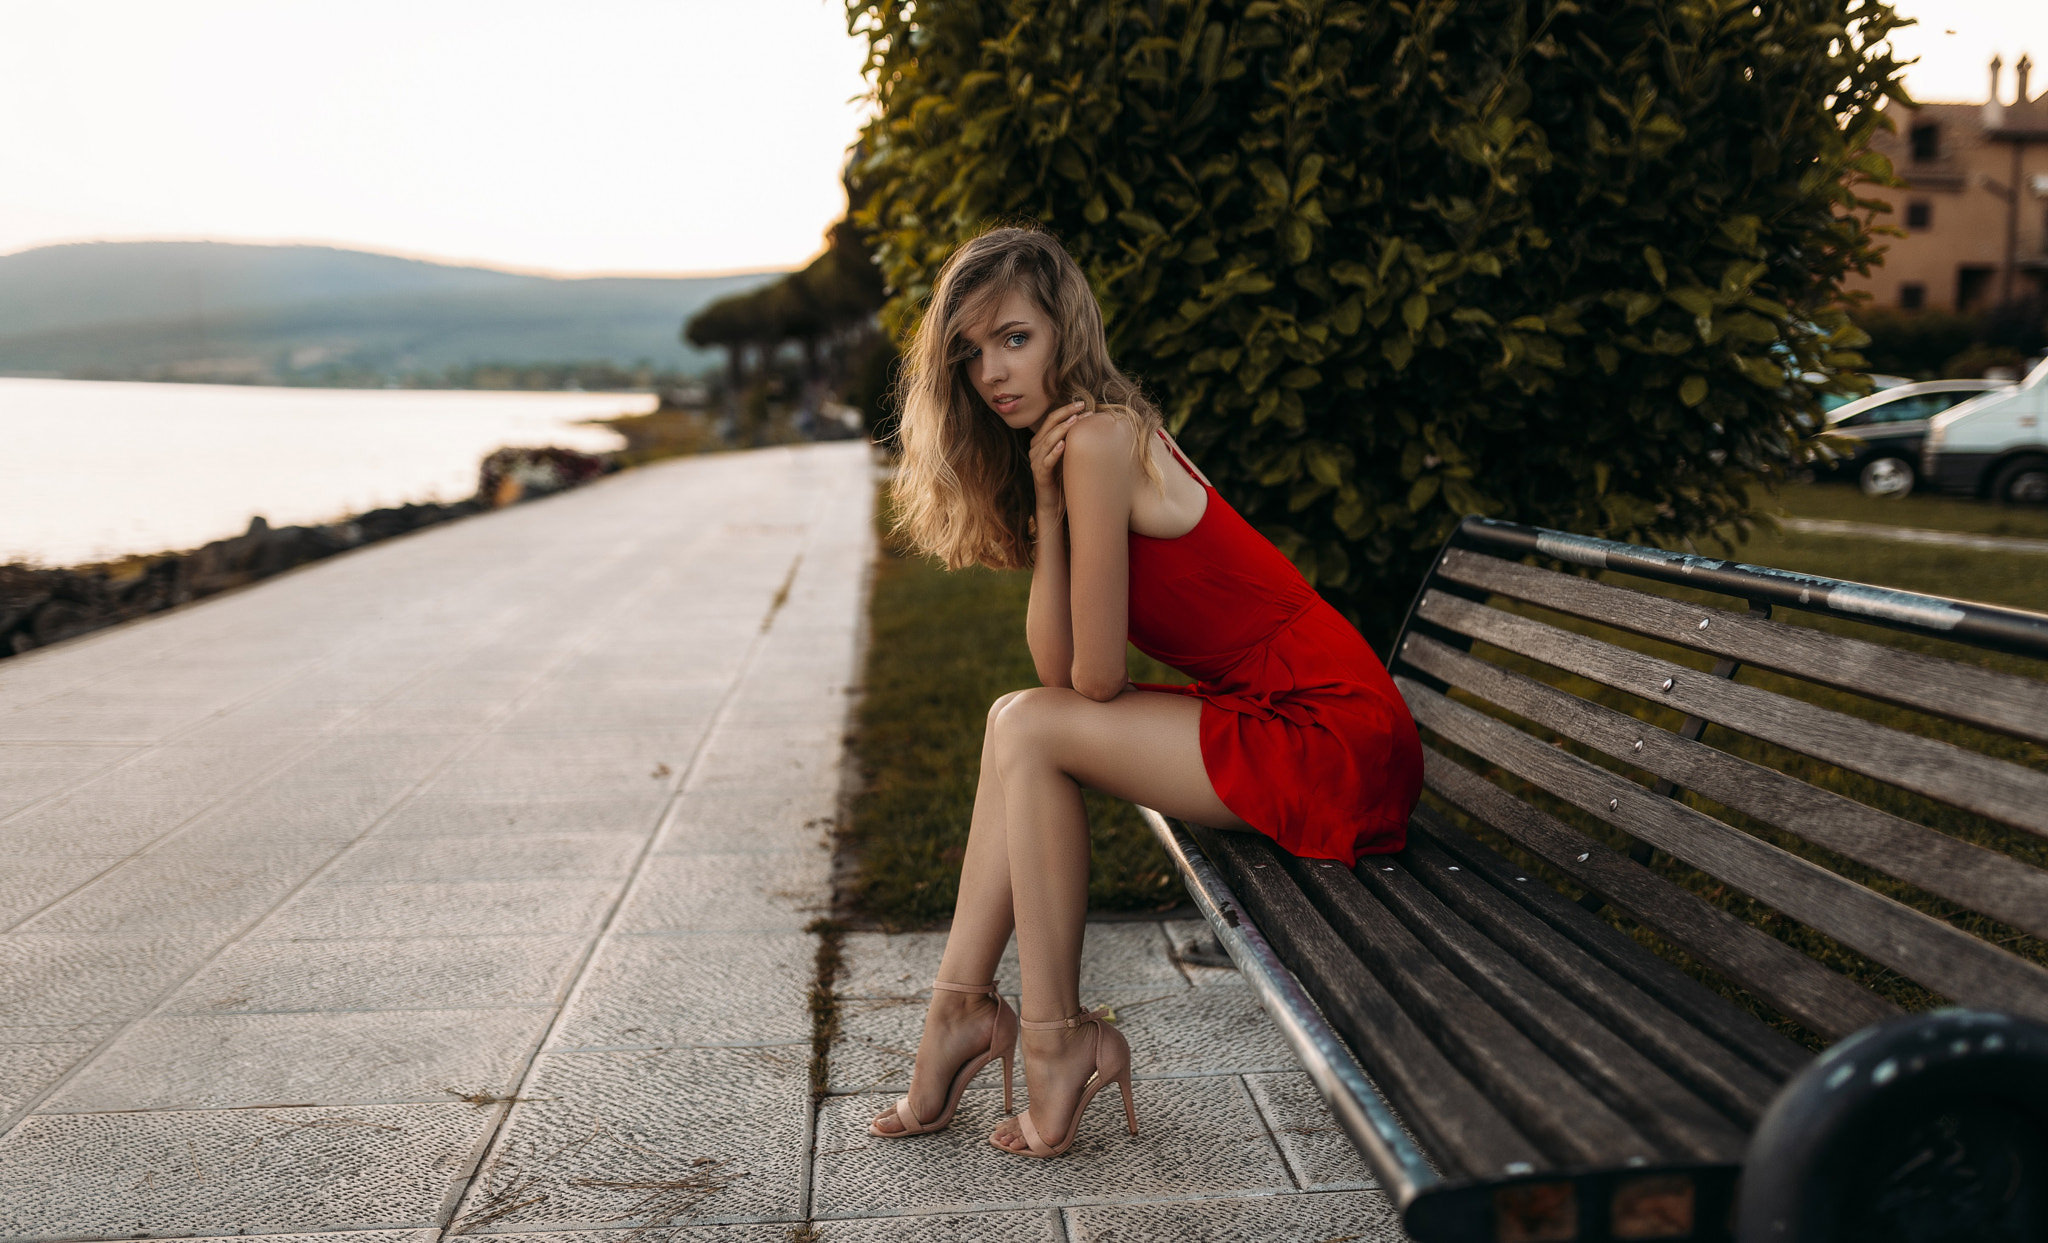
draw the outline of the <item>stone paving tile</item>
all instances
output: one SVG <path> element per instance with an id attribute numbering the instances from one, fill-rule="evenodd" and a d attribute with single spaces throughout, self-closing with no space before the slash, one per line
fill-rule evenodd
<path id="1" fill-rule="evenodd" d="M 591 879 L 622 880 L 642 849 L 642 841 L 623 834 L 587 834 L 525 835 L 504 838 L 454 837 L 401 839 L 376 835 L 364 840 L 334 862 L 322 879 L 333 883 L 420 881 Z"/>
<path id="2" fill-rule="evenodd" d="M 1128 1136 L 1116 1087 L 1106 1088 L 1083 1119 L 1080 1139 L 1060 1160 L 1039 1161 L 1003 1152 L 986 1139 L 1003 1117 L 1000 1086 L 968 1091 L 950 1128 L 939 1135 L 900 1141 L 869 1136 L 865 1125 L 894 1099 L 884 1094 L 827 1098 L 819 1114 L 812 1211 L 819 1217 L 865 1216 L 916 1211 L 969 1211 L 1233 1193 L 1293 1191 L 1294 1186 L 1242 1082 L 1233 1076 L 1138 1081 L 1134 1086 L 1141 1134 Z"/>
<path id="3" fill-rule="evenodd" d="M 1119 1003 L 1116 1007 L 1118 1025 L 1132 1046 L 1134 1074 L 1152 1077 L 1293 1070 L 1297 1063 L 1250 990 L 1185 990 L 1148 1001 Z M 841 1037 L 828 1062 L 830 1092 L 906 1091 L 925 1012 L 925 998 L 853 998 L 840 1002 Z M 976 1081 L 984 1085 L 999 1084 L 1000 1063 L 991 1063 Z M 1015 1065 L 1021 1082 L 1022 1060 Z"/>
<path id="4" fill-rule="evenodd" d="M 200 961 L 213 947 L 186 937 L 87 936 L 15 932 L 0 936 L 0 1003 L 0 1025 L 52 1025 L 119 1022 L 147 1011 L 156 996 Z"/>
<path id="5" fill-rule="evenodd" d="M 417 1230 L 359 1231 L 348 1232 L 267 1234 L 263 1236 L 265 1243 L 436 1243 L 440 1233 L 437 1227 Z M 246 1236 L 188 1236 L 189 1243 L 246 1243 Z"/>
<path id="6" fill-rule="evenodd" d="M 144 935 L 217 932 L 223 935 L 260 916 L 333 855 L 334 846 L 316 842 L 290 848 L 273 843 L 239 848 L 173 850 L 165 847 L 128 860 L 23 924 L 22 932 Z"/>
<path id="7" fill-rule="evenodd" d="M 842 998 L 839 1003 L 840 1033 L 828 1060 L 828 1091 L 834 1094 L 885 1092 L 900 1094 L 907 1090 L 927 1004 L 924 998 Z M 1000 1087 L 1001 1061 L 993 1061 L 978 1074 L 975 1084 Z M 1022 1058 L 1012 1064 L 1017 1081 L 1022 1082 Z"/>
<path id="8" fill-rule="evenodd" d="M 9 853 L 0 872 L 0 928 L 10 928 L 121 862 L 119 855 Z"/>
<path id="9" fill-rule="evenodd" d="M 166 1003 L 166 1014 L 203 1014 L 529 1006 L 554 1003 L 587 939 L 579 934 L 490 937 L 241 942 L 227 949 Z"/>
<path id="10" fill-rule="evenodd" d="M 1083 1004 L 1124 1005 L 1189 988 L 1187 979 L 1167 955 L 1167 944 L 1156 922 L 1092 922 L 1086 926 L 1080 982 Z M 853 933 L 846 938 L 844 953 L 848 968 L 835 990 L 839 997 L 927 996 L 943 951 L 944 933 Z M 997 966 L 997 979 L 1014 1006 L 1020 978 L 1014 939 Z"/>
<path id="11" fill-rule="evenodd" d="M 799 1226 L 795 1222 L 770 1221 L 750 1223 L 694 1225 L 675 1227 L 641 1227 L 611 1226 L 603 1229 L 522 1232 L 507 1236 L 523 1243 L 629 1243 L 719 1243 L 789 1243 Z M 821 1241 L 834 1237 L 820 1234 L 814 1237 Z M 488 1233 L 487 1228 L 469 1233 Z"/>
<path id="12" fill-rule="evenodd" d="M 1132 1046 L 1134 1074 L 1150 1076 L 1296 1070 L 1298 1063 L 1250 988 L 1189 989 L 1150 1000 L 1133 1000 L 1116 1008 L 1118 1024 Z"/>
<path id="13" fill-rule="evenodd" d="M 92 1051 L 96 1043 L 74 1042 L 12 1045 L 0 1043 L 0 1119 L 8 1118 L 25 1107 L 57 1082 Z"/>
<path id="14" fill-rule="evenodd" d="M 1179 1243 L 1337 1243 L 1341 1240 L 1362 1243 L 1403 1243 L 1407 1238 L 1389 1198 L 1377 1191 L 1191 1201 L 1187 1202 L 1076 1207 L 1065 1210 L 1070 1243 L 1132 1243 L 1169 1238 Z"/>
<path id="15" fill-rule="evenodd" d="M 179 834 L 180 841 L 234 843 L 265 839 L 346 842 L 368 830 L 408 791 L 408 783 L 384 780 L 346 788 L 300 788 L 268 781 L 203 810 Z"/>
<path id="16" fill-rule="evenodd" d="M 809 1123 L 808 1047 L 655 1050 L 543 1054 L 504 1130 L 503 1135 L 457 1217 L 479 1219 L 509 1205 L 522 1205 L 468 1232 L 479 1233 L 762 1219 L 794 1220 L 801 1208 L 803 1135 Z"/>
<path id="17" fill-rule="evenodd" d="M 498 1112 L 454 1103 L 441 1105 L 32 1116 L 0 1143 L 0 1237 L 19 1239 L 125 1238 L 138 1235 L 225 1234 L 433 1226 L 470 1167 Z"/>
<path id="18" fill-rule="evenodd" d="M 299 891 L 248 935 L 261 940 L 302 940 L 330 938 L 452 936 L 595 932 L 620 888 L 620 881 L 606 879 L 369 883 L 338 883 L 323 877 Z"/>
<path id="19" fill-rule="evenodd" d="M 712 853 L 724 854 L 747 850 L 778 852 L 809 847 L 822 840 L 836 820 L 839 803 L 838 790 L 814 783 L 798 788 L 721 789 L 715 792 L 688 790 L 680 797 L 656 850 L 657 855 Z"/>
<path id="20" fill-rule="evenodd" d="M 658 932 L 800 930 L 829 909 L 831 857 L 823 848 L 813 850 L 738 854 L 667 855 L 650 859 L 619 917 L 617 929 L 623 933 Z"/>
<path id="21" fill-rule="evenodd" d="M 1012 1212 L 961 1214 L 935 1214 L 818 1221 L 816 1238 L 822 1243 L 1067 1243 L 1058 1210 L 1031 1210 Z"/>
<path id="22" fill-rule="evenodd" d="M 1171 952 L 1184 974 L 1195 987 L 1249 987 L 1234 967 L 1210 967 L 1191 963 L 1180 957 L 1179 950 L 1194 940 L 1213 936 L 1212 931 L 1205 919 L 1163 920 L 1161 926 L 1173 948 Z"/>
<path id="23" fill-rule="evenodd" d="M 465 800 L 423 797 L 409 800 L 376 826 L 373 836 L 380 838 L 448 837 L 457 836 L 496 837 L 557 834 L 628 833 L 644 837 L 655 828 L 670 797 L 666 791 L 651 790 L 630 796 L 542 802 L 524 799 L 497 798 Z"/>
<path id="24" fill-rule="evenodd" d="M 110 798 L 82 793 L 54 800 L 0 822 L 0 858 L 26 852 L 67 852 L 124 855 L 151 843 L 178 825 L 190 812 L 152 798 Z"/>
<path id="25" fill-rule="evenodd" d="M 789 932 L 618 936 L 608 940 L 591 964 L 577 997 L 572 1001 L 551 1044 L 556 1049 L 781 1044 L 809 1040 L 808 988 L 814 973 L 815 937 Z"/>
<path id="26" fill-rule="evenodd" d="M 1247 1075 L 1246 1083 L 1272 1131 L 1288 1165 L 1301 1188 L 1311 1191 L 1377 1188 L 1376 1179 L 1338 1125 L 1305 1072 L 1293 1072 Z"/>
<path id="27" fill-rule="evenodd" d="M 640 755 L 576 761 L 559 760 L 543 763 L 504 761 L 479 763 L 464 759 L 449 766 L 421 789 L 429 797 L 516 797 L 537 800 L 576 799 L 670 789 L 670 776 L 688 762 L 690 748 L 678 745 Z"/>
<path id="28" fill-rule="evenodd" d="M 512 1090 L 550 1016 L 545 1010 L 436 1010 L 368 1013 L 310 1013 L 156 1017 L 136 1024 L 39 1108 L 45 1113 L 396 1103 L 444 1103 L 475 1092 L 496 1097 Z"/>

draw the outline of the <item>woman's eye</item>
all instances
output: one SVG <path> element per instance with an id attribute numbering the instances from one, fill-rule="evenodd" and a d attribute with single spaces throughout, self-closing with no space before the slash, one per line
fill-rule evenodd
<path id="1" fill-rule="evenodd" d="M 1028 341 L 1028 335 L 1022 332 L 1011 333 L 1005 342 L 1013 348 L 1020 348 L 1024 343 Z"/>

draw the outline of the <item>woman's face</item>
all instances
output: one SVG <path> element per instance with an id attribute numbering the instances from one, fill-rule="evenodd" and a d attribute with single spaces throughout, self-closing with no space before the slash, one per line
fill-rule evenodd
<path id="1" fill-rule="evenodd" d="M 969 355 L 963 365 L 977 393 L 1006 425 L 1018 429 L 1033 427 L 1045 417 L 1054 402 L 1044 383 L 1055 344 L 1050 322 L 1031 297 L 1013 289 L 1004 295 L 988 323 L 965 332 Z"/>

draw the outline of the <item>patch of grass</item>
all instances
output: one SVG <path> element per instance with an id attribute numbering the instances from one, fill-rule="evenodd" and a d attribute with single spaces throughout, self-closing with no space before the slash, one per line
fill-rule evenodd
<path id="1" fill-rule="evenodd" d="M 596 424 L 610 428 L 625 438 L 627 445 L 610 455 L 623 466 L 636 466 L 670 457 L 710 452 L 724 447 L 716 432 L 716 417 L 707 411 L 663 407 L 648 413 L 593 420 Z"/>
<path id="2" fill-rule="evenodd" d="M 1916 492 L 1904 498 L 1888 499 L 1866 497 L 1853 484 L 1843 483 L 1790 484 L 1781 491 L 1773 508 L 1793 517 L 1858 522 L 1978 534 L 2048 539 L 2048 507 L 2007 505 L 1988 501 Z"/>
<path id="3" fill-rule="evenodd" d="M 840 1032 L 840 1019 L 835 987 L 843 969 L 843 953 L 846 925 L 834 919 L 818 918 L 809 924 L 805 930 L 819 937 L 814 963 L 814 978 L 809 993 L 809 1009 L 812 1021 L 812 1054 L 810 1064 L 810 1083 L 814 1105 L 823 1099 L 827 1086 L 829 1053 Z"/>
<path id="4" fill-rule="evenodd" d="M 889 929 L 921 928 L 951 916 L 970 821 L 988 707 L 1004 693 L 1038 684 L 1023 631 L 1030 575 L 977 569 L 949 572 L 901 547 L 888 532 L 886 489 L 877 507 L 882 542 L 870 606 L 870 642 L 853 749 L 862 780 L 845 837 L 859 864 L 847 889 L 851 914 Z M 1178 905 L 1183 893 L 1170 863 L 1129 804 L 1090 792 L 1087 801 L 1091 832 L 1090 908 L 1103 911 L 1157 910 Z M 1185 680 L 1133 650 L 1130 668 L 1136 680 L 1168 682 Z"/>

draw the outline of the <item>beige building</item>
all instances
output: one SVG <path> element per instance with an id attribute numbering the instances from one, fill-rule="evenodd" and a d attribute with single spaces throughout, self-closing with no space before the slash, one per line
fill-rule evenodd
<path id="1" fill-rule="evenodd" d="M 2001 60 L 1990 62 L 1990 99 L 1982 104 L 1929 103 L 1895 113 L 1896 132 L 1879 134 L 1873 142 L 1908 184 L 1903 189 L 1864 191 L 1868 196 L 1889 199 L 1894 212 L 1879 220 L 1904 229 L 1904 237 L 1889 238 L 1885 261 L 1868 278 L 1851 278 L 1847 287 L 1870 291 L 1875 306 L 1981 312 L 2007 301 L 2048 294 L 2048 89 L 2029 97 L 2031 62 L 2024 55 L 2018 63 L 2012 101 L 2001 100 Z"/>

